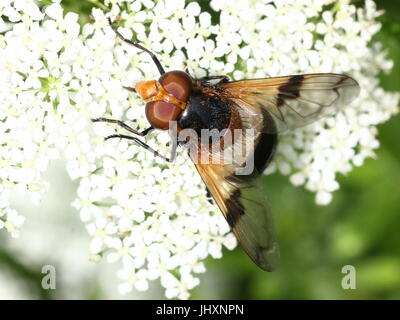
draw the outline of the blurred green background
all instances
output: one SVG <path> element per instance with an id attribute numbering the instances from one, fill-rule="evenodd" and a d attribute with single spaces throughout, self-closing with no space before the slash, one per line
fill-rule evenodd
<path id="1" fill-rule="evenodd" d="M 200 276 L 201 284 L 193 292 L 192 299 L 400 299 L 400 293 L 400 128 L 400 114 L 378 128 L 381 146 L 377 152 L 377 159 L 368 159 L 362 167 L 356 168 L 348 175 L 339 177 L 340 190 L 334 193 L 334 200 L 328 207 L 315 206 L 314 194 L 293 186 L 281 175 L 266 176 L 265 182 L 274 211 L 282 257 L 281 269 L 273 273 L 266 273 L 258 269 L 239 248 L 233 251 L 226 250 L 221 260 L 207 259 L 206 264 L 208 271 Z M 28 259 L 19 256 L 18 240 L 10 239 L 8 235 L 0 234 L 0 288 L 0 298 L 149 298 L 164 299 L 163 291 L 157 283 L 151 283 L 149 292 L 120 296 L 117 292 L 113 267 L 104 263 L 96 264 L 87 262 L 88 244 L 89 239 L 75 211 L 70 206 L 76 185 L 71 182 L 67 193 L 64 182 L 68 180 L 68 176 L 54 178 L 53 172 L 63 171 L 56 164 L 48 174 L 55 200 L 61 191 L 64 195 L 62 202 L 48 199 L 32 213 L 31 207 L 19 208 L 27 218 L 27 230 L 35 230 L 35 223 L 31 219 L 46 219 L 50 216 L 56 234 L 60 224 L 68 225 L 64 252 L 61 244 L 59 256 L 68 255 L 70 263 L 60 267 L 70 276 L 63 280 L 64 287 L 59 290 L 42 290 L 40 280 L 43 276 L 40 271 L 43 264 L 58 263 L 53 255 L 46 256 L 37 251 Z M 383 43 L 395 65 L 391 74 L 381 76 L 381 84 L 387 90 L 400 92 L 400 0 L 377 1 L 378 7 L 387 11 L 380 19 L 383 28 L 374 39 Z M 356 269 L 356 290 L 344 290 L 341 286 L 342 276 L 341 270 L 344 265 L 353 265 Z M 91 11 L 86 1 L 64 0 L 65 9 L 87 14 Z M 86 262 L 71 272 L 69 267 L 82 258 Z M 82 256 L 74 255 L 74 248 L 81 250 Z M 76 243 L 71 247 L 71 241 Z"/>

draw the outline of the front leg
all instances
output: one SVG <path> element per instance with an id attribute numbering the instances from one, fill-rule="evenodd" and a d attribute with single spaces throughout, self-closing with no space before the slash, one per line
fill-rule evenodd
<path id="1" fill-rule="evenodd" d="M 173 162 L 175 157 L 176 152 L 176 148 L 172 150 L 170 159 L 167 157 L 155 150 L 147 144 L 136 137 L 134 137 L 126 135 L 118 134 L 114 134 L 116 135 L 112 135 L 105 137 L 105 141 L 113 138 L 117 138 L 133 140 L 135 142 L 140 146 L 154 154 L 154 155 L 159 157 L 168 162 Z"/>
<path id="2" fill-rule="evenodd" d="M 114 119 L 102 118 L 94 118 L 96 119 L 91 119 L 92 122 L 104 122 L 116 124 L 119 126 L 132 133 L 141 136 L 145 136 L 149 133 L 155 129 L 152 126 L 140 132 L 132 128 L 123 122 L 119 120 Z"/>
<path id="3" fill-rule="evenodd" d="M 106 136 L 105 140 L 116 138 L 127 139 L 132 140 L 142 147 L 151 152 L 155 155 L 169 162 L 173 162 L 176 156 L 177 142 L 175 137 L 171 134 L 172 141 L 171 154 L 169 158 L 161 154 L 157 151 L 152 148 L 144 142 L 135 137 L 119 134 L 112 134 L 114 135 Z M 155 129 L 152 126 L 140 132 L 132 128 L 120 120 L 104 118 L 97 118 L 95 119 L 91 119 L 92 122 L 104 122 L 116 124 L 119 126 L 132 133 L 143 137 Z"/>
<path id="4" fill-rule="evenodd" d="M 229 82 L 229 77 L 225 75 L 219 75 L 215 76 L 206 76 L 202 78 L 199 79 L 199 80 L 202 84 L 207 83 L 211 80 L 219 80 L 216 84 L 224 83 Z"/>

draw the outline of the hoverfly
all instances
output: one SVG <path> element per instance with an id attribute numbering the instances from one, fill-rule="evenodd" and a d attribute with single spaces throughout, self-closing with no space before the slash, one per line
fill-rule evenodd
<path id="1" fill-rule="evenodd" d="M 279 259 L 279 249 L 275 237 L 269 208 L 266 203 L 265 195 L 257 185 L 257 179 L 271 162 L 278 142 L 277 133 L 307 125 L 325 116 L 336 112 L 358 96 L 360 87 L 354 79 L 345 75 L 329 73 L 319 73 L 234 81 L 230 81 L 227 76 L 211 76 L 195 79 L 187 72 L 179 71 L 165 71 L 155 54 L 142 46 L 123 37 L 108 18 L 110 26 L 121 40 L 140 49 L 149 54 L 161 75 L 158 80 L 138 82 L 134 88 L 123 87 L 139 94 L 146 104 L 146 117 L 151 126 L 140 133 L 120 120 L 101 118 L 91 120 L 95 122 L 105 122 L 117 124 L 135 136 L 116 134 L 105 138 L 127 138 L 167 161 L 173 161 L 177 145 L 185 145 L 186 139 L 172 143 L 171 157 L 167 157 L 152 148 L 136 136 L 145 136 L 154 129 L 168 130 L 171 122 L 176 121 L 175 132 L 179 137 L 183 129 L 192 129 L 198 132 L 204 129 L 215 129 L 229 131 L 236 129 L 254 129 L 253 148 L 247 151 L 246 157 L 253 157 L 254 165 L 249 175 L 238 175 L 235 170 L 244 165 L 242 161 L 226 164 L 194 161 L 198 172 L 205 184 L 208 192 L 215 201 L 244 250 L 257 265 L 264 270 L 271 271 L 275 268 Z M 210 146 L 204 146 L 204 141 L 200 138 L 196 146 L 199 153 L 216 157 Z M 233 147 L 228 144 L 221 149 Z M 190 153 L 192 160 L 195 153 Z"/>

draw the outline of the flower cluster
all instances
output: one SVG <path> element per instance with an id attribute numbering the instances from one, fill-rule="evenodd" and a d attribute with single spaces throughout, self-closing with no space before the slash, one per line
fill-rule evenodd
<path id="1" fill-rule="evenodd" d="M 111 125 L 90 122 L 91 118 L 104 117 L 124 120 L 136 129 L 145 129 L 148 125 L 144 115 L 143 103 L 136 96 L 122 89 L 140 80 L 158 78 L 157 70 L 148 55 L 116 38 L 106 19 L 108 15 L 120 23 L 119 31 L 126 37 L 134 39 L 157 54 L 167 70 L 188 68 L 194 76 L 227 74 L 236 79 L 313 72 L 334 72 L 350 74 L 358 80 L 363 89 L 358 100 L 339 114 L 318 123 L 282 136 L 279 152 L 271 169 L 290 176 L 291 182 L 316 192 L 317 203 L 326 204 L 331 200 L 331 192 L 337 189 L 336 174 L 350 171 L 353 165 L 361 165 L 364 159 L 371 156 L 379 144 L 376 138 L 376 125 L 386 120 L 397 111 L 398 95 L 385 92 L 379 87 L 377 75 L 380 70 L 390 70 L 392 65 L 378 45 L 371 48 L 369 42 L 380 26 L 374 19 L 379 15 L 372 1 L 366 1 L 365 8 L 357 8 L 344 0 L 334 3 L 328 0 L 224 1 L 210 1 L 210 12 L 203 11 L 197 2 L 144 0 L 138 1 L 109 0 L 99 3 L 104 10 L 94 9 L 92 13 L 94 21 L 80 27 L 76 13 L 64 13 L 58 0 L 41 11 L 31 0 L 7 0 L 0 3 L 0 127 L 2 140 L 0 158 L 0 226 L 14 233 L 24 220 L 8 205 L 10 191 L 28 192 L 37 201 L 48 186 L 40 177 L 50 161 L 62 154 L 67 160 L 67 169 L 70 176 L 80 181 L 74 205 L 92 238 L 90 246 L 91 257 L 95 262 L 104 257 L 110 262 L 120 261 L 120 291 L 147 290 L 149 280 L 159 279 L 169 298 L 188 298 L 190 290 L 200 282 L 194 274 L 206 271 L 202 261 L 209 255 L 216 258 L 222 257 L 222 247 L 235 248 L 236 242 L 219 210 L 208 201 L 201 179 L 185 154 L 180 152 L 174 164 L 169 164 L 154 158 L 152 154 L 125 140 L 104 141 L 103 137 L 114 133 L 119 129 Z M 166 133 L 153 132 L 145 142 L 166 155 L 169 138 Z"/>

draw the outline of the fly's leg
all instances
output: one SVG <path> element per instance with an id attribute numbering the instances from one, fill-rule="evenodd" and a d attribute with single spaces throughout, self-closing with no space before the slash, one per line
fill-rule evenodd
<path id="1" fill-rule="evenodd" d="M 132 92 L 136 93 L 136 89 L 135 88 L 123 86 L 123 88 L 131 92 Z"/>
<path id="2" fill-rule="evenodd" d="M 107 140 L 115 138 L 127 139 L 132 140 L 138 144 L 140 146 L 154 154 L 154 155 L 159 157 L 168 162 L 173 162 L 174 158 L 175 158 L 176 148 L 175 149 L 175 150 L 172 154 L 171 152 L 171 157 L 169 158 L 161 154 L 157 151 L 155 150 L 147 144 L 142 141 L 136 137 L 128 136 L 129 135 L 114 134 L 116 135 L 111 135 L 106 137 L 105 140 Z"/>
<path id="3" fill-rule="evenodd" d="M 156 156 L 160 157 L 168 162 L 173 162 L 176 156 L 177 143 L 176 139 L 172 136 L 172 141 L 171 154 L 169 158 L 161 154 L 157 151 L 152 148 L 147 144 L 136 137 L 126 135 L 118 134 L 115 134 L 105 137 L 105 141 L 114 138 L 128 139 L 134 141 L 140 146 L 151 152 Z M 152 126 L 140 132 L 132 128 L 120 120 L 103 118 L 97 118 L 91 120 L 94 122 L 104 122 L 116 124 L 119 126 L 132 133 L 143 137 L 155 129 Z"/>
<path id="4" fill-rule="evenodd" d="M 211 80 L 220 80 L 217 84 L 221 83 L 225 83 L 229 81 L 229 77 L 224 75 L 221 75 L 217 76 L 207 76 L 199 79 L 199 80 L 201 83 L 208 82 Z"/>
<path id="5" fill-rule="evenodd" d="M 112 23 L 110 18 L 108 18 L 108 20 L 109 24 L 118 37 L 123 41 L 149 54 L 155 64 L 156 64 L 157 68 L 161 75 L 162 75 L 166 72 L 165 71 L 160 62 L 154 53 L 147 49 L 141 45 L 123 37 L 122 35 Z"/>
<path id="6" fill-rule="evenodd" d="M 114 119 L 102 118 L 97 118 L 95 119 L 91 119 L 92 122 L 104 122 L 116 124 L 119 126 L 132 133 L 141 136 L 145 136 L 149 133 L 155 129 L 152 126 L 140 132 L 132 128 L 123 122 L 119 120 Z"/>

